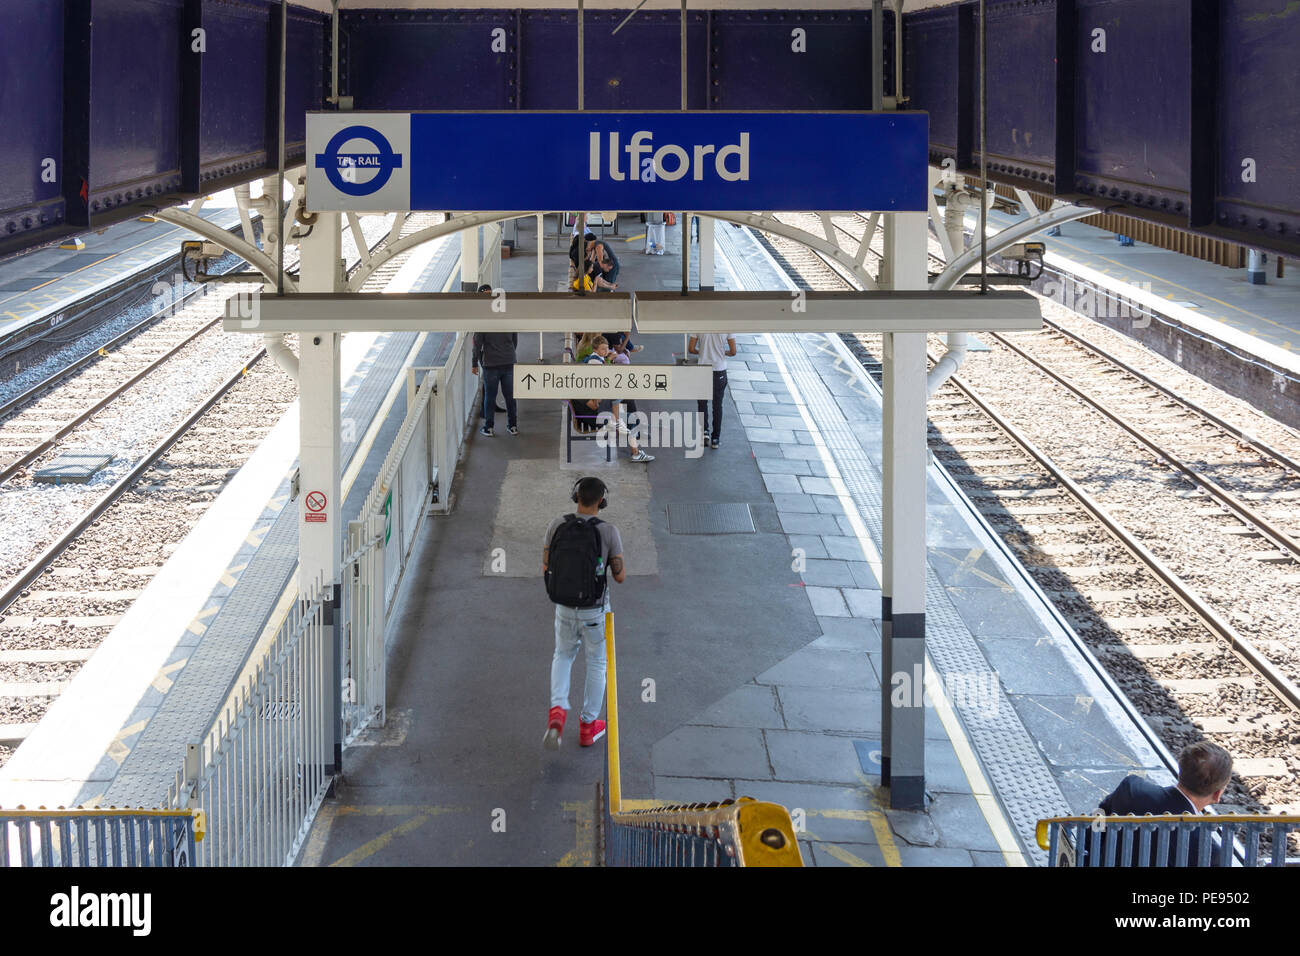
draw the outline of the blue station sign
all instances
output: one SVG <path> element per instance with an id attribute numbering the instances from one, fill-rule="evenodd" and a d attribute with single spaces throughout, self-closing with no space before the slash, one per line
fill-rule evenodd
<path id="1" fill-rule="evenodd" d="M 593 209 L 615 211 L 671 210 L 704 211 L 925 211 L 927 207 L 928 115 L 914 112 L 858 113 L 693 112 L 601 113 L 584 112 L 400 113 L 327 112 L 307 115 L 307 203 L 310 210 L 369 211 L 413 210 L 474 211 Z"/>

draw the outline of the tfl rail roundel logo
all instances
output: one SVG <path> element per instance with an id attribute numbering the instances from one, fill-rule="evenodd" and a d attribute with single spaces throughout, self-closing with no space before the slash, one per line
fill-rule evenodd
<path id="1" fill-rule="evenodd" d="M 394 152 L 389 142 L 379 131 L 367 126 L 353 125 L 340 130 L 330 139 L 323 152 L 316 155 L 314 164 L 324 172 L 331 185 L 344 194 L 355 197 L 367 196 L 380 190 L 387 184 L 394 170 L 402 167 L 402 156 Z M 351 151 L 343 152 L 345 146 L 351 145 L 353 141 L 364 141 L 372 146 L 373 150 L 358 151 L 355 147 Z"/>

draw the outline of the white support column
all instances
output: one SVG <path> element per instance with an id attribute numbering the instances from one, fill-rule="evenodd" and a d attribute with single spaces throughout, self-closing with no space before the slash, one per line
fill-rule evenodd
<path id="1" fill-rule="evenodd" d="M 345 525 L 342 519 L 341 471 L 340 354 L 341 332 L 300 332 L 298 369 L 300 433 L 298 514 L 300 594 L 319 582 L 325 589 L 326 646 L 333 649 L 324 671 L 332 714 L 330 736 L 326 738 L 325 773 L 331 776 L 341 771 L 342 743 L 341 672 L 341 636 L 338 620 L 340 571 Z M 300 291 L 337 293 L 344 289 L 340 214 L 322 212 L 310 233 L 300 242 Z"/>
<path id="2" fill-rule="evenodd" d="M 476 292 L 479 284 L 479 263 L 480 259 L 479 244 L 479 231 L 477 227 L 471 227 L 460 232 L 461 240 L 461 259 L 460 263 L 461 291 L 470 292 Z"/>
<path id="3" fill-rule="evenodd" d="M 699 285 L 700 291 L 714 291 L 714 260 L 715 256 L 714 241 L 715 220 L 711 217 L 699 216 Z"/>
<path id="4" fill-rule="evenodd" d="M 304 591 L 319 580 L 330 585 L 337 580 L 342 549 L 341 490 L 340 333 L 313 332 L 299 334 L 300 491 L 297 501 L 299 524 L 299 586 Z M 309 292 L 341 292 L 341 231 L 338 213 L 322 213 L 313 230 L 301 245 L 300 289 Z"/>
<path id="5" fill-rule="evenodd" d="M 882 632 L 882 785 L 890 786 L 890 805 L 897 809 L 921 809 L 924 805 L 924 718 L 927 446 L 926 423 L 926 336 L 924 332 L 888 333 L 884 338 L 884 426 Z M 925 213 L 889 214 L 885 241 L 893 290 L 924 290 L 927 285 L 927 217 Z"/>
<path id="6" fill-rule="evenodd" d="M 537 292 L 545 292 L 544 283 L 544 214 L 539 213 L 536 217 L 536 238 L 537 248 L 536 252 L 537 270 Z M 544 351 L 543 334 L 538 332 L 538 360 L 540 364 L 544 359 Z"/>

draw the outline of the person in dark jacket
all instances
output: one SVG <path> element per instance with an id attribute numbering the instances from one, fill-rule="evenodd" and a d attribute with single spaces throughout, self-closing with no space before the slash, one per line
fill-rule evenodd
<path id="1" fill-rule="evenodd" d="M 486 437 L 493 437 L 496 406 L 496 396 L 499 387 L 503 395 L 508 419 L 508 430 L 511 435 L 517 435 L 517 404 L 513 394 L 513 368 L 516 361 L 517 333 L 477 332 L 473 334 L 472 373 L 478 376 L 480 366 L 483 370 L 483 395 L 482 414 L 485 421 L 479 432 Z"/>
<path id="2" fill-rule="evenodd" d="M 1174 786 L 1161 787 L 1138 775 L 1128 775 L 1114 791 L 1100 802 L 1100 810 L 1108 815 L 1126 815 L 1201 814 L 1211 805 L 1220 801 L 1231 779 L 1232 758 L 1224 749 L 1205 740 L 1186 746 L 1180 753 L 1178 782 Z M 1187 866 L 1197 866 L 1198 834 L 1192 833 L 1189 840 Z M 1175 833 L 1171 839 L 1168 865 L 1174 865 L 1179 857 L 1180 834 Z M 1138 865 L 1139 844 L 1135 835 L 1130 865 Z M 1152 838 L 1150 866 L 1155 864 L 1156 840 Z M 1106 834 L 1105 839 L 1120 838 L 1117 830 Z"/>

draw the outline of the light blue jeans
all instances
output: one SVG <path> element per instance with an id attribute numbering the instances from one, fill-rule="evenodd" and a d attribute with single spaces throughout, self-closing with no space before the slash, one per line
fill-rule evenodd
<path id="1" fill-rule="evenodd" d="M 590 723 L 597 718 L 603 705 L 606 681 L 606 658 L 604 628 L 605 607 L 573 608 L 556 604 L 555 609 L 555 632 L 556 642 L 551 674 L 551 706 L 569 709 L 571 670 L 580 645 L 585 646 L 587 668 L 582 709 L 580 715 L 581 722 Z"/>

